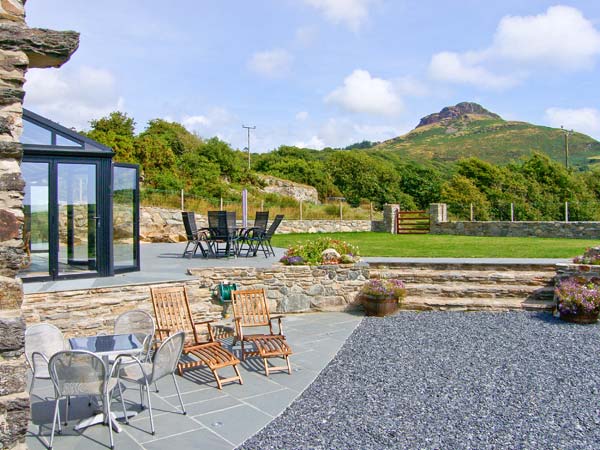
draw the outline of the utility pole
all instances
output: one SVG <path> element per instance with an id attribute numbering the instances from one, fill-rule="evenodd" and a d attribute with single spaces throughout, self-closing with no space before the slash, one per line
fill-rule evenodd
<path id="1" fill-rule="evenodd" d="M 563 131 L 565 139 L 565 166 L 568 170 L 569 147 L 569 137 L 573 132 L 573 130 L 566 130 L 561 124 L 561 130 Z"/>
<path id="2" fill-rule="evenodd" d="M 252 130 L 256 129 L 256 126 L 248 126 L 242 125 L 243 128 L 247 129 L 247 141 L 248 161 L 248 169 L 249 171 L 251 167 L 251 163 L 250 144 L 250 130 Z"/>

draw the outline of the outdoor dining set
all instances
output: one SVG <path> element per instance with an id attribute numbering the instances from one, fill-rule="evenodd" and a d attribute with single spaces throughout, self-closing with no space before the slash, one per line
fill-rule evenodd
<path id="1" fill-rule="evenodd" d="M 272 223 L 268 225 L 269 211 L 257 211 L 253 225 L 249 227 L 237 227 L 236 212 L 224 211 L 208 211 L 208 227 L 198 228 L 195 213 L 191 211 L 183 211 L 182 217 L 187 239 L 187 244 L 183 253 L 183 257 L 194 257 L 199 249 L 202 257 L 221 257 L 256 256 L 260 250 L 266 258 L 275 254 L 271 243 L 271 239 L 284 217 L 283 215 L 276 215 Z"/>
<path id="2" fill-rule="evenodd" d="M 114 320 L 113 334 L 71 338 L 65 341 L 62 331 L 52 324 L 40 323 L 27 328 L 25 336 L 26 359 L 32 373 L 30 392 L 34 389 L 36 379 L 51 380 L 54 391 L 54 410 L 48 448 L 52 449 L 56 430 L 60 434 L 69 419 L 69 407 L 72 397 L 87 397 L 91 415 L 78 422 L 73 429 L 80 430 L 96 424 L 108 424 L 110 448 L 114 448 L 113 432 L 121 432 L 120 418 L 128 425 L 128 418 L 137 415 L 136 411 L 128 410 L 123 392 L 130 383 L 139 389 L 141 409 L 148 408 L 151 434 L 155 434 L 151 395 L 151 385 L 158 392 L 156 381 L 171 376 L 179 401 L 181 414 L 187 414 L 174 371 L 182 375 L 184 370 L 206 365 L 212 374 L 220 390 L 226 382 L 244 383 L 238 367 L 241 360 L 215 337 L 211 320 L 196 322 L 193 318 L 185 286 L 150 288 L 154 317 L 140 309 L 125 311 Z M 244 361 L 248 355 L 262 358 L 266 377 L 275 371 L 286 371 L 291 375 L 290 355 L 292 351 L 283 333 L 281 317 L 270 316 L 265 290 L 261 289 L 232 291 L 232 304 L 234 315 L 233 347 L 239 342 L 242 346 L 239 354 Z M 217 372 L 231 366 L 235 375 L 224 378 Z M 117 413 L 110 410 L 113 399 L 120 401 L 121 411 Z M 268 361 L 272 358 L 283 358 L 285 365 L 275 366 Z M 250 327 L 260 327 L 254 333 L 247 332 Z M 202 336 L 200 326 L 206 327 L 206 334 Z M 273 323 L 278 319 L 278 330 L 274 330 Z M 65 405 L 61 413 L 61 399 Z M 244 345 L 252 345 L 250 351 Z"/>

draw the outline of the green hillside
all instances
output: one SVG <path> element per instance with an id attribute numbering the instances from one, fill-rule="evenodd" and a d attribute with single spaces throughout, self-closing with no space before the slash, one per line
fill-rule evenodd
<path id="1" fill-rule="evenodd" d="M 421 123 L 432 121 L 421 125 L 405 135 L 383 142 L 372 148 L 384 152 L 392 152 L 403 158 L 418 161 L 450 162 L 469 157 L 475 157 L 496 164 L 505 164 L 512 160 L 531 155 L 535 151 L 544 153 L 559 162 L 564 162 L 564 133 L 559 129 L 515 121 L 506 121 L 475 104 L 469 103 L 461 103 L 455 107 L 443 108 L 455 110 L 451 117 L 440 118 L 438 113 L 422 118 Z M 596 162 L 600 156 L 600 142 L 586 135 L 574 132 L 569 138 L 569 163 L 573 166 L 584 167 Z M 461 113 L 460 105 L 475 105 L 482 110 L 477 113 Z"/>

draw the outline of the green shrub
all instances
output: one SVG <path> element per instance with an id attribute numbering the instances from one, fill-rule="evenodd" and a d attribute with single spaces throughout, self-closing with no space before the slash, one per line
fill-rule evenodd
<path id="1" fill-rule="evenodd" d="M 341 256 L 335 261 L 327 261 L 327 263 L 352 263 L 358 261 L 359 257 L 359 251 L 358 247 L 343 241 L 326 237 L 322 237 L 307 242 L 303 244 L 297 244 L 288 248 L 281 262 L 287 265 L 297 265 L 301 264 L 318 265 L 324 263 L 322 255 L 323 251 L 327 249 L 333 249 Z"/>

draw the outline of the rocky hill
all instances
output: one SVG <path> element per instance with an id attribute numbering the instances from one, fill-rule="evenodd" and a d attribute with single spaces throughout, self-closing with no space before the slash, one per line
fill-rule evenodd
<path id="1" fill-rule="evenodd" d="M 404 159 L 423 162 L 428 161 L 449 162 L 472 156 L 497 164 L 504 164 L 537 151 L 545 153 L 557 161 L 564 161 L 564 135 L 562 130 L 518 121 L 505 121 L 499 115 L 489 111 L 477 103 L 464 102 L 456 105 L 443 108 L 440 112 L 423 117 L 415 129 L 404 135 L 382 142 L 372 149 L 381 151 L 391 152 Z M 583 167 L 597 162 L 600 156 L 600 142 L 586 135 L 579 133 L 574 133 L 569 137 L 570 165 Z"/>

